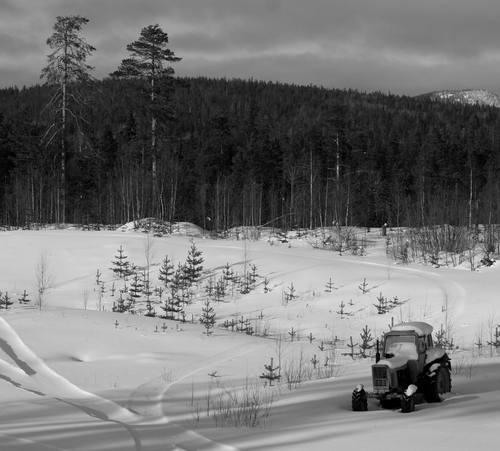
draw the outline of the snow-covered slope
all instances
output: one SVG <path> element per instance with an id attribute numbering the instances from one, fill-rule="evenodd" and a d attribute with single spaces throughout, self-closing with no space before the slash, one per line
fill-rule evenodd
<path id="1" fill-rule="evenodd" d="M 482 105 L 500 107 L 500 96 L 485 90 L 480 90 L 468 89 L 466 90 L 448 90 L 438 91 L 423 95 L 429 97 L 434 100 L 442 100 L 473 105 Z"/>
<path id="2" fill-rule="evenodd" d="M 119 231 L 85 232 L 74 230 L 0 232 L 3 257 L 0 261 L 0 291 L 7 292 L 16 304 L 0 313 L 0 451 L 86 450 L 155 451 L 197 450 L 248 451 L 359 450 L 384 451 L 402 443 L 408 451 L 427 449 L 487 450 L 497 437 L 500 396 L 500 358 L 496 349 L 486 345 L 480 350 L 476 343 L 487 343 L 500 319 L 497 303 L 500 267 L 496 265 L 473 272 L 464 267 L 438 268 L 415 265 L 400 266 L 385 257 L 384 240 L 376 229 L 364 235 L 371 244 L 362 257 L 313 249 L 304 237 L 289 238 L 288 243 L 277 241 L 212 240 L 178 234 L 154 239 L 153 276 L 167 253 L 175 264 L 184 260 L 192 242 L 203 252 L 205 275 L 219 273 L 228 262 L 235 271 L 241 271 L 244 265 L 257 265 L 261 280 L 257 289 L 246 295 L 229 295 L 225 301 L 213 304 L 220 325 L 224 319 L 249 317 L 268 337 L 232 332 L 218 326 L 208 338 L 200 324 L 176 322 L 108 311 L 114 301 L 109 287 L 123 284 L 109 268 L 120 245 L 137 265 L 144 265 L 145 234 L 126 229 Z M 371 390 L 371 358 L 349 357 L 350 336 L 356 345 L 365 326 L 378 338 L 391 322 L 423 320 L 438 329 L 444 319 L 443 304 L 452 318 L 457 349 L 452 352 L 452 391 L 441 404 L 420 404 L 411 415 L 383 409 L 371 398 L 368 412 L 351 412 L 351 392 L 359 383 Z M 212 408 L 227 395 L 250 388 L 249 381 L 258 381 L 253 393 L 273 395 L 272 410 L 258 428 L 234 427 L 214 420 Z M 47 293 L 43 309 L 20 305 L 17 300 L 25 288 L 32 297 L 36 263 L 40 252 L 45 252 L 56 283 Z M 286 369 L 295 361 L 312 376 L 295 383 L 275 381 L 272 388 L 260 378 L 272 361 Z M 408 301 L 386 315 L 379 315 L 373 305 L 380 294 Z M 313 377 L 325 369 L 326 356 L 336 360 L 329 378 Z M 201 313 L 203 295 L 189 306 L 189 317 Z M 103 296 L 95 280 L 98 267 L 106 288 Z M 287 302 L 283 298 L 293 283 L 297 296 Z M 330 354 L 326 349 L 334 340 L 338 349 Z M 349 315 L 338 314 L 342 301 Z M 268 278 L 268 293 L 263 289 L 263 277 Z"/>

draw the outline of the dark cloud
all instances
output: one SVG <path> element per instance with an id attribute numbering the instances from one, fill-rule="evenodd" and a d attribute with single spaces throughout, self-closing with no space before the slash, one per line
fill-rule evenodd
<path id="1" fill-rule="evenodd" d="M 138 38 L 143 27 L 157 22 L 169 35 L 171 49 L 183 60 L 174 66 L 178 75 L 252 78 L 301 84 L 315 84 L 331 87 L 389 91 L 404 94 L 414 94 L 438 89 L 475 87 L 500 93 L 500 83 L 496 74 L 500 71 L 500 41 L 497 36 L 497 19 L 500 15 L 500 2 L 496 0 L 422 0 L 411 2 L 394 0 L 229 0 L 0 0 L 0 85 L 7 86 L 26 79 L 28 84 L 38 82 L 38 74 L 45 63 L 48 50 L 45 45 L 57 15 L 79 14 L 90 19 L 82 34 L 97 50 L 89 63 L 96 67 L 96 76 L 100 78 L 115 70 L 120 61 L 127 56 L 126 45 Z"/>

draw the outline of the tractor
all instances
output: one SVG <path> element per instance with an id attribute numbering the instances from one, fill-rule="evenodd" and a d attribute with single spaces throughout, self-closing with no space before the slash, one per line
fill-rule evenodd
<path id="1" fill-rule="evenodd" d="M 358 385 L 352 395 L 352 407 L 354 411 L 367 410 L 367 398 L 377 398 L 384 409 L 400 403 L 402 412 L 408 412 L 414 410 L 414 404 L 422 401 L 431 402 L 441 402 L 441 395 L 451 391 L 451 366 L 450 359 L 445 350 L 433 346 L 432 335 L 433 329 L 431 325 L 423 322 L 409 322 L 394 325 L 390 332 L 386 333 L 383 341 L 382 353 L 377 345 L 376 363 L 372 365 L 373 392 L 365 393 L 363 385 Z"/>

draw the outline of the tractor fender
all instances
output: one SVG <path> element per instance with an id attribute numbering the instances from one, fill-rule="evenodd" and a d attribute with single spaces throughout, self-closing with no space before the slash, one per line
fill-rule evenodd
<path id="1" fill-rule="evenodd" d="M 432 347 L 433 348 L 429 348 L 426 352 L 426 367 L 434 362 L 439 361 L 449 362 L 450 360 L 449 356 L 447 355 L 446 351 L 440 348 Z"/>

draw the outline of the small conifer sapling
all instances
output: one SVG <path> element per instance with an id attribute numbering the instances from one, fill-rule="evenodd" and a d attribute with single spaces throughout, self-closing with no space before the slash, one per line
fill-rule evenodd
<path id="1" fill-rule="evenodd" d="M 367 356 L 366 352 L 375 346 L 372 344 L 373 338 L 371 335 L 371 331 L 369 330 L 367 324 L 360 335 L 362 342 L 359 346 L 360 348 L 361 357 L 366 358 Z"/>
<path id="2" fill-rule="evenodd" d="M 211 329 L 215 326 L 216 322 L 216 313 L 212 307 L 209 299 L 206 299 L 203 304 L 202 313 L 200 320 L 199 320 L 201 324 L 203 324 L 206 330 L 205 334 L 209 337 L 212 333 Z"/>
<path id="3" fill-rule="evenodd" d="M 31 301 L 28 297 L 26 290 L 24 290 L 22 295 L 21 296 L 18 300 L 21 304 L 26 304 L 31 302 Z"/>
<path id="4" fill-rule="evenodd" d="M 128 274 L 129 265 L 130 267 L 130 262 L 127 261 L 127 256 L 123 254 L 125 253 L 121 245 L 120 247 L 117 251 L 118 253 L 119 254 L 114 257 L 118 260 L 112 261 L 113 266 L 112 270 L 121 278 L 126 277 L 124 276 Z"/>
<path id="5" fill-rule="evenodd" d="M 268 372 L 262 374 L 259 378 L 265 379 L 269 381 L 269 385 L 271 386 L 273 385 L 273 381 L 281 379 L 281 375 L 276 373 L 279 369 L 279 366 L 275 367 L 273 365 L 273 358 L 271 358 L 271 362 L 270 365 L 264 365 L 265 369 Z"/>
<path id="6" fill-rule="evenodd" d="M 191 242 L 191 247 L 188 253 L 186 264 L 186 277 L 191 284 L 196 284 L 201 277 L 203 270 L 203 265 L 204 260 L 202 256 L 202 252 L 197 248 L 194 242 Z"/>
<path id="7" fill-rule="evenodd" d="M 167 255 L 163 261 L 159 271 L 158 279 L 162 282 L 165 287 L 168 287 L 171 282 L 173 274 L 174 274 L 174 267 L 172 263 L 169 259 Z"/>

